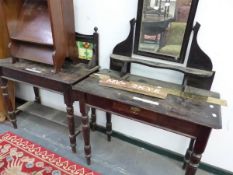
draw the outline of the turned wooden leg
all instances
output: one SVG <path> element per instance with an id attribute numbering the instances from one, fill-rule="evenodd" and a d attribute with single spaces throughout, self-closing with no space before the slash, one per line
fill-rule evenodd
<path id="1" fill-rule="evenodd" d="M 73 106 L 73 102 L 71 96 L 69 92 L 71 92 L 71 89 L 70 89 L 65 92 L 67 93 L 64 93 L 64 100 L 66 105 L 67 117 L 69 132 L 70 145 L 72 150 L 72 152 L 76 153 L 76 141 L 75 126 L 74 113 Z"/>
<path id="2" fill-rule="evenodd" d="M 69 133 L 70 145 L 73 153 L 76 153 L 76 140 L 75 127 L 74 114 L 73 110 L 73 106 L 67 106 L 66 111 L 67 109 L 67 115 L 68 123 Z"/>
<path id="3" fill-rule="evenodd" d="M 106 112 L 106 121 L 107 119 L 106 126 L 106 132 L 109 143 L 111 141 L 112 129 L 111 114 L 112 113 Z"/>
<path id="4" fill-rule="evenodd" d="M 90 127 L 92 131 L 95 131 L 97 126 L 96 125 L 96 109 L 95 108 L 91 108 L 91 118 Z"/>
<path id="5" fill-rule="evenodd" d="M 89 166 L 91 163 L 91 153 L 90 136 L 90 130 L 88 118 L 87 111 L 85 105 L 85 104 L 86 103 L 80 102 L 80 111 L 82 115 L 82 131 L 84 142 L 84 150 L 87 163 Z"/>
<path id="6" fill-rule="evenodd" d="M 185 169 L 187 165 L 187 163 L 188 163 L 192 153 L 193 147 L 195 140 L 196 139 L 191 139 L 190 142 L 189 146 L 186 152 L 184 159 L 183 167 L 181 168 Z"/>
<path id="7" fill-rule="evenodd" d="M 187 165 L 186 170 L 186 171 L 185 175 L 195 175 L 196 172 L 198 167 L 203 153 L 206 147 L 211 130 L 210 128 L 205 128 L 199 133 L 201 134 L 197 137 L 195 142 L 193 146 L 193 151 L 190 157 L 190 159 Z"/>
<path id="8" fill-rule="evenodd" d="M 9 97 L 8 88 L 8 80 L 6 79 L 1 78 L 0 81 L 1 86 L 2 94 L 4 101 L 5 104 L 8 112 L 8 116 L 10 121 L 15 129 L 17 128 L 17 123 L 15 114 L 13 106 L 11 101 Z"/>
<path id="9" fill-rule="evenodd" d="M 35 87 L 33 87 L 34 92 L 35 96 L 35 102 L 41 104 L 41 101 L 39 92 L 39 88 Z"/>

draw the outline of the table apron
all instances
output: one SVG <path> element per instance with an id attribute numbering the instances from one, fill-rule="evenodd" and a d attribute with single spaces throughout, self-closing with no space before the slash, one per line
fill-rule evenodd
<path id="1" fill-rule="evenodd" d="M 207 128 L 209 127 L 204 126 L 177 118 L 171 117 L 164 114 L 160 114 L 152 111 L 147 110 L 133 106 L 120 102 L 114 101 L 110 99 L 105 98 L 92 95 L 88 94 L 85 94 L 86 101 L 85 99 L 86 104 L 94 107 L 102 109 L 109 112 L 114 113 L 123 117 L 153 126 L 166 130 L 170 131 L 177 134 L 192 138 L 197 138 L 201 132 Z"/>
<path id="2" fill-rule="evenodd" d="M 1 77 L 7 79 L 12 80 L 17 82 L 21 82 L 33 85 L 39 87 L 51 90 L 58 92 L 64 93 L 65 90 L 68 89 L 69 85 L 71 88 L 71 85 L 60 82 L 42 77 L 37 76 L 28 74 L 29 73 L 23 72 L 18 72 L 18 71 L 5 68 L 3 68 L 1 73 Z"/>

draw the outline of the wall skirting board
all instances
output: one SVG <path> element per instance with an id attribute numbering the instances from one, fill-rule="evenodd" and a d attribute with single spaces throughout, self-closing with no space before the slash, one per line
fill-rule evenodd
<path id="1" fill-rule="evenodd" d="M 154 145 L 141 141 L 143 140 L 136 139 L 115 131 L 113 131 L 112 134 L 112 136 L 119 139 L 129 143 L 156 153 L 170 158 L 181 162 L 183 161 L 183 155 L 180 154 Z M 199 168 L 208 172 L 212 173 L 216 175 L 233 175 L 233 172 L 230 172 L 226 170 L 204 163 L 200 163 L 200 164 Z M 106 129 L 103 127 L 98 125 L 96 129 L 97 129 L 97 131 L 104 133 L 106 133 Z"/>

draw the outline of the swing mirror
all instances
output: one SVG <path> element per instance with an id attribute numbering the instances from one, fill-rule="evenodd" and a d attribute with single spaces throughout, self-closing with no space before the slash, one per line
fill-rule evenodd
<path id="1" fill-rule="evenodd" d="M 198 2 L 198 0 L 139 0 L 138 5 L 138 10 L 136 27 L 134 51 L 135 54 L 161 59 L 177 62 L 183 62 L 187 48 L 195 14 Z"/>

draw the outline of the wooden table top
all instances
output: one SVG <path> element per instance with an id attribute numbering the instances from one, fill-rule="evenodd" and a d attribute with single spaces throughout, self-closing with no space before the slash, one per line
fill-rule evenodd
<path id="1" fill-rule="evenodd" d="M 176 96 L 172 95 L 168 95 L 166 99 L 161 99 L 140 94 L 130 92 L 113 88 L 103 86 L 99 85 L 99 78 L 97 77 L 91 76 L 78 83 L 73 86 L 73 90 L 81 91 L 82 92 L 104 98 L 119 102 L 136 107 L 154 112 L 160 114 L 194 123 L 212 128 L 218 129 L 222 129 L 221 112 L 221 106 L 214 104 L 210 104 L 206 102 L 202 101 L 198 101 L 190 99 L 186 99 Z M 182 89 L 181 85 L 151 79 L 134 75 L 128 74 L 123 80 L 129 81 L 133 81 L 142 83 L 146 83 L 150 85 L 155 85 L 160 86 L 165 88 Z M 219 98 L 220 97 L 218 93 L 212 92 L 205 90 L 189 87 L 189 91 L 203 95 Z M 99 73 L 112 76 L 110 78 L 120 79 L 119 73 L 114 71 L 108 70 L 101 70 Z"/>
<path id="2" fill-rule="evenodd" d="M 97 66 L 91 69 L 88 69 L 86 64 L 81 63 L 77 64 L 76 65 L 69 62 L 65 63 L 63 67 L 60 72 L 54 74 L 54 70 L 52 66 L 44 64 L 32 62 L 31 61 L 21 60 L 20 61 L 13 64 L 12 65 L 11 58 L 8 59 L 0 60 L 0 67 L 9 69 L 14 70 L 20 73 L 27 73 L 31 75 L 46 79 L 48 79 L 63 83 L 72 85 L 79 81 L 83 79 L 88 75 L 96 71 L 100 68 Z M 4 70 L 3 72 L 3 77 L 4 75 Z"/>

